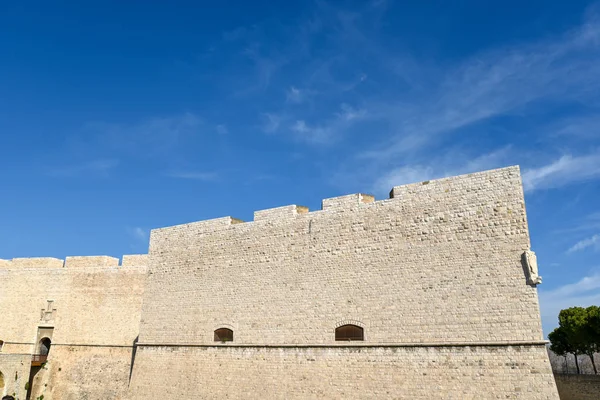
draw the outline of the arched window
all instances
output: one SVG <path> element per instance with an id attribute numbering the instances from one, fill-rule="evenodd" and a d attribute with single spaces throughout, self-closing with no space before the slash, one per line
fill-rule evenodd
<path id="1" fill-rule="evenodd" d="M 49 352 L 51 345 L 51 340 L 48 338 L 46 337 L 40 340 L 39 354 L 43 356 L 47 356 Z"/>
<path id="2" fill-rule="evenodd" d="M 336 328 L 335 333 L 335 341 L 364 341 L 364 331 L 362 327 L 350 324 L 346 324 L 348 325 L 343 325 Z"/>
<path id="3" fill-rule="evenodd" d="M 1 339 L 0 341 L 0 351 L 1 353 L 4 343 Z"/>
<path id="4" fill-rule="evenodd" d="M 4 389 L 5 385 L 4 380 L 4 376 L 0 370 L 0 395 L 4 394 Z"/>
<path id="5" fill-rule="evenodd" d="M 220 342 L 233 341 L 233 332 L 231 329 L 225 328 L 219 328 L 214 331 L 214 340 L 215 342 L 220 341 Z"/>

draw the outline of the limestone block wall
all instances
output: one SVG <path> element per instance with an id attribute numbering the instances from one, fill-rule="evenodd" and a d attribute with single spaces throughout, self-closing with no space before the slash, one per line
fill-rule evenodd
<path id="1" fill-rule="evenodd" d="M 337 399 L 361 389 L 354 397 L 439 398 L 558 398 L 543 343 L 536 288 L 527 285 L 520 255 L 530 247 L 523 193 L 518 166 L 393 188 L 390 199 L 377 201 L 372 196 L 357 194 L 323 200 L 322 210 L 310 212 L 304 207 L 294 205 L 256 212 L 253 222 L 244 222 L 228 217 L 154 230 L 151 235 L 148 278 L 144 298 L 138 355 L 132 379 L 132 398 L 161 397 L 203 394 L 205 398 L 231 393 L 232 398 L 324 397 Z M 365 342 L 342 349 L 334 339 L 335 327 L 349 322 L 365 328 Z M 222 326 L 234 330 L 234 342 L 223 345 L 213 341 L 213 331 Z M 440 366 L 439 376 L 430 375 L 429 367 Z"/>
<path id="2" fill-rule="evenodd" d="M 94 344 L 131 345 L 138 334 L 142 296 L 147 268 L 146 265 L 114 266 L 95 265 L 99 257 L 68 257 L 64 267 L 53 259 L 49 262 L 24 261 L 30 259 L 16 259 L 6 266 L 0 268 L 0 279 L 3 289 L 0 299 L 0 340 L 5 341 L 5 352 L 14 352 L 14 346 L 22 344 L 30 347 L 19 348 L 19 351 L 32 352 L 31 346 L 36 337 L 37 328 L 40 324 L 42 310 L 47 308 L 48 300 L 52 300 L 52 308 L 56 309 L 51 324 L 55 327 L 53 344 Z M 75 261 L 72 265 L 69 260 Z"/>
<path id="3" fill-rule="evenodd" d="M 7 354 L 3 349 L 0 353 L 0 397 L 7 395 L 13 395 L 16 399 L 25 400 L 26 392 L 25 386 L 28 381 L 31 359 L 31 355 L 15 354 Z"/>
<path id="4" fill-rule="evenodd" d="M 44 399 L 118 398 L 112 394 L 123 392 L 127 387 L 134 340 L 138 337 L 142 298 L 147 270 L 145 256 L 125 256 L 123 265 L 118 266 L 118 259 L 110 257 L 67 257 L 66 261 L 54 259 L 16 259 L 0 263 L 0 281 L 2 285 L 0 296 L 0 340 L 5 341 L 1 354 L 24 354 L 27 360 L 27 382 L 31 365 L 31 354 L 38 351 L 38 329 L 43 328 L 45 334 L 52 332 L 52 345 L 47 363 L 42 370 L 32 370 L 35 374 L 33 395 L 44 394 Z M 107 381 L 98 380 L 103 376 Z"/>
<path id="5" fill-rule="evenodd" d="M 560 400 L 597 400 L 600 396 L 600 375 L 586 375 L 564 374 L 555 374 L 555 379 L 558 390 L 560 396 Z"/>
<path id="6" fill-rule="evenodd" d="M 217 398 L 248 399 L 431 399 L 477 400 L 486 399 L 521 399 L 534 400 L 559 399 L 543 346 L 518 346 L 514 347 L 362 347 L 316 348 L 295 347 L 285 348 L 253 347 L 143 347 L 139 349 L 131 389 L 132 399 L 213 399 Z"/>
<path id="7" fill-rule="evenodd" d="M 129 385 L 132 357 L 132 347 L 100 346 L 60 346 L 52 349 L 52 356 L 42 370 L 36 374 L 33 381 L 32 400 L 44 394 L 44 399 L 65 400 L 98 399 L 117 400 L 124 399 Z"/>
<path id="8" fill-rule="evenodd" d="M 366 341 L 372 343 L 412 343 L 480 341 L 526 341 L 542 339 L 536 288 L 527 285 L 520 256 L 529 246 L 525 209 L 518 168 L 507 168 L 493 171 L 395 188 L 390 200 L 363 202 L 360 195 L 324 200 L 324 211 L 275 213 L 273 218 L 265 218 L 266 212 L 256 212 L 259 217 L 255 222 L 237 223 L 225 218 L 160 229 L 152 231 L 150 247 L 150 273 L 145 297 L 140 343 L 212 344 L 214 329 L 220 325 L 234 326 L 236 344 L 332 344 L 334 328 L 344 321 L 354 321 L 365 327 Z"/>

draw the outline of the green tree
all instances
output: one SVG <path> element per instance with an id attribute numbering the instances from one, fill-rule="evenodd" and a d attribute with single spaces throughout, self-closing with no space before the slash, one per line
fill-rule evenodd
<path id="1" fill-rule="evenodd" d="M 580 371 L 578 360 L 578 355 L 585 354 L 590 358 L 595 374 L 597 374 L 597 369 L 594 358 L 594 354 L 600 349 L 600 309 L 596 306 L 592 306 L 587 308 L 579 307 L 573 307 L 559 311 L 559 327 L 548 336 L 552 343 L 551 347 L 557 354 L 563 355 L 567 353 L 572 353 L 575 357 L 577 372 L 579 375 Z"/>
<path id="2" fill-rule="evenodd" d="M 595 374 L 597 374 L 597 370 L 593 356 L 594 353 L 600 352 L 600 306 L 591 306 L 586 309 L 587 313 L 586 339 L 587 345 L 591 354 L 590 355 Z"/>
<path id="3" fill-rule="evenodd" d="M 579 375 L 580 371 L 578 361 L 578 355 L 583 354 L 587 354 L 585 343 L 585 331 L 587 323 L 587 312 L 585 308 L 579 307 L 573 307 L 561 310 L 559 314 L 559 327 L 563 330 L 570 347 L 575 357 L 577 372 Z"/>
<path id="4" fill-rule="evenodd" d="M 591 331 L 591 334 L 595 336 L 596 344 L 600 341 L 600 306 L 591 306 L 587 308 L 588 316 L 588 324 Z"/>
<path id="5" fill-rule="evenodd" d="M 560 327 L 553 330 L 548 336 L 551 343 L 550 348 L 554 353 L 560 356 L 564 356 L 566 362 L 568 354 L 574 353 L 574 349 L 570 345 L 568 341 L 566 333 L 564 329 Z M 568 362 L 567 364 L 567 374 L 568 372 Z M 577 369 L 578 374 L 580 369 Z M 576 360 L 576 365 L 578 365 L 577 362 Z"/>

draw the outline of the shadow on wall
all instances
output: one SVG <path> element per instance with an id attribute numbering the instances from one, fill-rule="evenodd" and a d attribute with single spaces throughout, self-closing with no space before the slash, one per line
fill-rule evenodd
<path id="1" fill-rule="evenodd" d="M 134 340 L 132 344 L 132 353 L 130 367 L 129 378 L 129 382 L 131 382 L 131 379 L 134 366 L 137 349 L 137 345 L 139 338 L 139 334 Z"/>

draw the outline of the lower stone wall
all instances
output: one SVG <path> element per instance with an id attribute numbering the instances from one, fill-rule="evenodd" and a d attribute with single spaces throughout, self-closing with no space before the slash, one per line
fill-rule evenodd
<path id="1" fill-rule="evenodd" d="M 558 390 L 560 396 L 560 400 L 596 400 L 600 399 L 600 375 L 586 375 L 564 374 L 555 374 L 555 379 Z"/>
<path id="2" fill-rule="evenodd" d="M 2 375 L 2 381 L 0 384 L 0 397 L 7 395 L 12 395 L 19 400 L 25 400 L 27 391 L 26 386 L 29 379 L 29 374 L 31 363 L 31 354 L 10 354 L 0 353 L 0 372 Z"/>
<path id="3" fill-rule="evenodd" d="M 146 347 L 142 345 L 138 348 L 130 389 L 130 398 L 134 400 L 167 398 L 180 399 L 200 398 L 259 399 L 332 399 L 365 398 L 426 399 L 558 399 L 556 387 L 544 346 L 458 347 L 254 347 L 233 346 L 179 347 L 174 346 Z"/>
<path id="4" fill-rule="evenodd" d="M 7 354 L 31 354 L 36 346 L 32 343 L 19 343 L 5 342 L 0 355 Z"/>
<path id="5" fill-rule="evenodd" d="M 35 399 L 42 395 L 44 400 L 57 400 L 108 399 L 112 400 L 123 399 L 129 384 L 130 369 L 132 357 L 132 347 L 112 347 L 72 346 L 60 345 L 52 347 L 48 361 L 33 377 L 31 399 Z"/>

